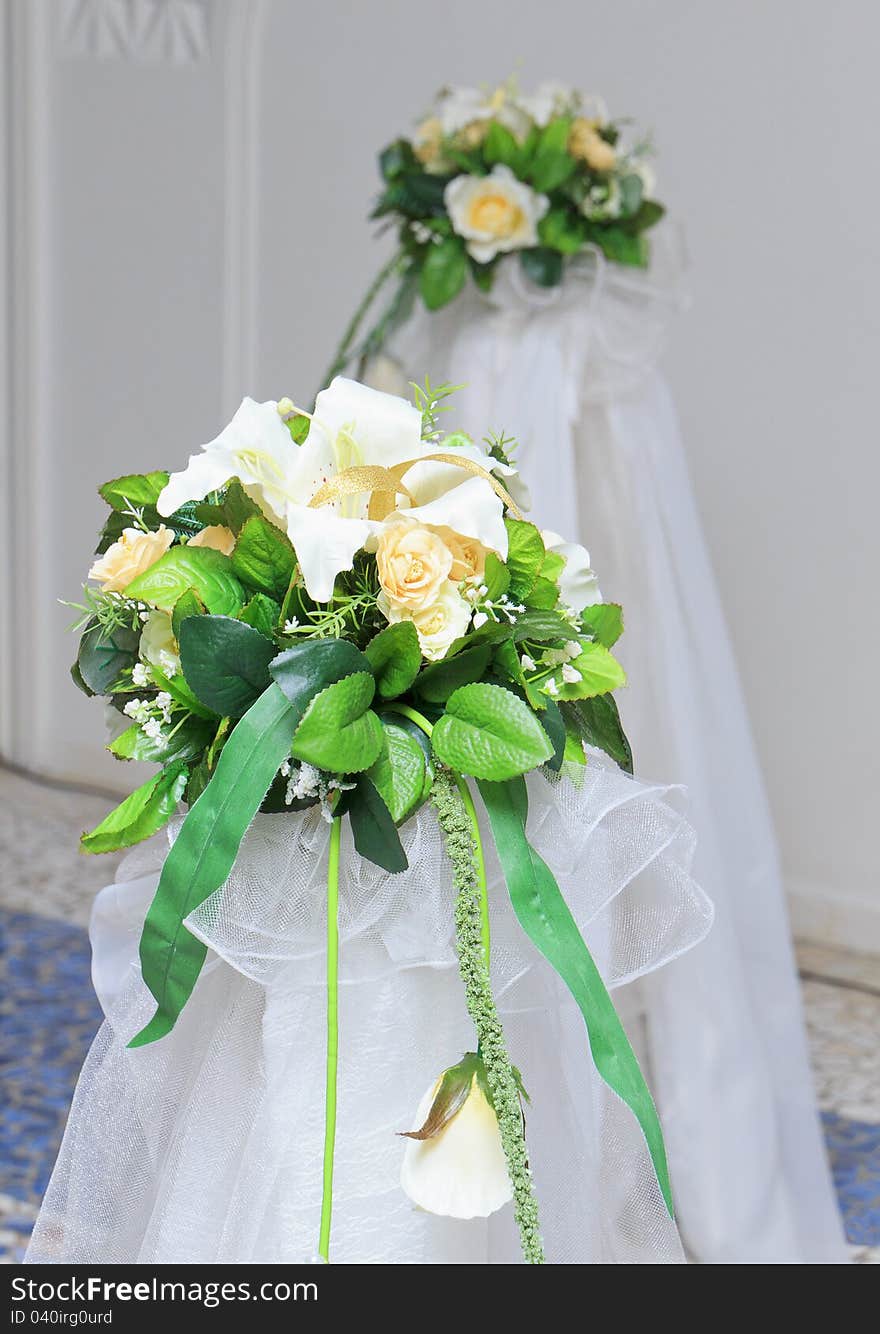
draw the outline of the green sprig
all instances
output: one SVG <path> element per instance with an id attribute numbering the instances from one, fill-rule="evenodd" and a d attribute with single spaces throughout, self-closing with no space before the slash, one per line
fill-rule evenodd
<path id="1" fill-rule="evenodd" d="M 537 1203 L 528 1158 L 517 1072 L 511 1064 L 500 1018 L 494 1001 L 484 946 L 484 924 L 482 919 L 478 851 L 469 816 L 450 770 L 439 767 L 431 793 L 453 869 L 453 882 L 457 895 L 454 915 L 460 974 L 464 983 L 467 1008 L 476 1030 L 513 1191 L 515 1217 L 526 1263 L 544 1264 Z"/>

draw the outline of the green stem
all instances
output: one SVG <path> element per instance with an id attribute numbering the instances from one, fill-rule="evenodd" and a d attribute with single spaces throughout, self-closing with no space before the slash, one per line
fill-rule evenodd
<path id="1" fill-rule="evenodd" d="M 339 953 L 338 930 L 338 905 L 341 820 L 337 817 L 332 821 L 328 859 L 327 886 L 327 1040 L 326 1063 L 325 1120 L 322 1202 L 318 1251 L 325 1261 L 329 1261 L 337 1103 L 338 1046 L 338 969 Z"/>
<path id="2" fill-rule="evenodd" d="M 367 312 L 385 283 L 397 270 L 404 256 L 403 251 L 398 250 L 382 268 L 372 282 L 346 328 L 333 360 L 321 383 L 323 387 L 327 387 L 334 377 L 345 369 L 353 355 L 353 344 L 361 324 Z"/>
<path id="3" fill-rule="evenodd" d="M 408 718 L 413 722 L 430 738 L 433 731 L 433 726 L 427 718 L 422 714 L 411 706 L 395 701 L 390 701 L 386 707 L 391 711 L 396 712 Z"/>
<path id="4" fill-rule="evenodd" d="M 490 963 L 490 927 L 487 880 L 484 855 L 477 814 L 472 795 L 465 779 L 459 774 L 455 774 L 455 781 L 469 819 L 474 846 L 475 866 L 479 890 L 482 946 L 487 969 Z"/>
<path id="5" fill-rule="evenodd" d="M 462 796 L 459 777 L 443 767 L 439 768 L 431 793 L 453 868 L 453 879 L 457 895 L 455 909 L 456 943 L 467 1008 L 475 1027 L 513 1191 L 514 1213 L 526 1263 L 544 1264 L 537 1206 L 528 1159 L 518 1081 L 507 1050 L 504 1033 L 492 993 L 483 932 L 480 836 Z"/>

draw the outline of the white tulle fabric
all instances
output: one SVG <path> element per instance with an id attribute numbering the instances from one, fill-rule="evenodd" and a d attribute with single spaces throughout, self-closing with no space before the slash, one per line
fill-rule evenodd
<path id="1" fill-rule="evenodd" d="M 687 785 L 698 840 L 695 873 L 716 904 L 717 925 L 703 947 L 639 988 L 647 1025 L 650 1074 L 666 1128 L 681 1231 L 690 1254 L 702 1262 L 837 1262 L 845 1259 L 841 1227 L 824 1154 L 811 1080 L 793 955 L 771 820 L 729 640 L 691 489 L 674 408 L 655 365 L 671 315 L 682 305 L 681 244 L 674 232 L 660 239 L 650 274 L 626 272 L 590 255 L 570 269 L 564 287 L 543 293 L 523 280 L 515 261 L 505 264 L 489 301 L 471 291 L 436 317 L 421 312 L 400 334 L 392 350 L 409 376 L 466 385 L 448 418 L 449 426 L 501 427 L 522 441 L 518 460 L 531 488 L 534 521 L 568 535 L 577 534 L 590 551 L 605 597 L 624 603 L 627 630 L 619 648 L 632 684 L 620 701 L 638 772 L 657 773 Z"/>
<path id="2" fill-rule="evenodd" d="M 117 882 L 97 898 L 92 925 L 94 981 L 107 1017 L 82 1071 L 60 1155 L 26 1259 L 31 1263 L 284 1263 L 307 1260 L 314 1252 L 320 1215 L 325 1041 L 324 940 L 328 825 L 314 810 L 287 816 L 258 816 L 247 835 L 232 877 L 190 919 L 191 928 L 211 946 L 206 966 L 174 1032 L 153 1047 L 126 1048 L 154 1006 L 138 973 L 137 944 L 144 913 L 155 888 L 163 848 L 157 842 L 128 856 Z M 433 1217 L 416 1209 L 398 1187 L 403 1145 L 395 1132 L 409 1128 L 425 1087 L 474 1043 L 455 963 L 451 871 L 433 810 L 427 806 L 401 830 L 411 868 L 393 878 L 357 856 L 344 833 L 340 901 L 341 978 L 339 1115 L 331 1260 L 360 1263 L 513 1263 L 520 1257 L 509 1206 L 488 1220 L 463 1222 Z M 642 1135 L 629 1110 L 595 1075 L 580 1014 L 513 918 L 496 859 L 488 852 L 493 935 L 493 978 L 512 1054 L 532 1095 L 527 1132 L 550 1262 L 677 1263 L 684 1259 L 678 1233 L 664 1209 Z M 712 922 L 712 906 L 690 876 L 694 836 L 680 809 L 680 791 L 637 783 L 592 753 L 588 769 L 573 780 L 530 779 L 530 837 L 551 866 L 611 986 L 618 988 L 648 975 L 701 940 Z"/>

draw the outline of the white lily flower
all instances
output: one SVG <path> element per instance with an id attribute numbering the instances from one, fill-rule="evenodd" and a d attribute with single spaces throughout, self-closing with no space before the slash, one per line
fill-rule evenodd
<path id="1" fill-rule="evenodd" d="M 201 452 L 191 456 L 186 469 L 172 475 L 156 502 L 159 513 L 168 517 L 188 501 L 201 500 L 236 477 L 272 521 L 283 527 L 291 478 L 298 452 L 273 400 L 259 403 L 246 396 L 231 421 L 217 437 L 203 446 Z"/>
<path id="2" fill-rule="evenodd" d="M 589 552 L 579 544 L 567 542 L 559 535 L 549 530 L 543 530 L 541 535 L 546 549 L 564 557 L 565 565 L 559 577 L 560 598 L 565 605 L 578 612 L 603 600 L 596 575 L 591 567 Z"/>
<path id="3" fill-rule="evenodd" d="M 568 115 L 578 109 L 580 102 L 579 94 L 569 86 L 555 81 L 548 81 L 540 83 L 534 93 L 527 96 L 520 96 L 519 103 L 538 127 L 544 128 L 554 117 Z"/>
<path id="4" fill-rule="evenodd" d="M 443 136 L 452 136 L 472 125 L 497 120 L 519 138 L 523 138 L 529 130 L 529 119 L 519 102 L 504 84 L 489 93 L 475 88 L 459 87 L 448 89 L 439 99 L 436 110 Z"/>
<path id="5" fill-rule="evenodd" d="M 430 1213 L 461 1219 L 487 1217 L 512 1200 L 512 1192 L 495 1112 L 487 1098 L 472 1064 L 475 1059 L 470 1053 L 460 1065 L 447 1072 L 428 1089 L 418 1108 L 416 1121 L 423 1128 L 408 1139 L 401 1175 L 401 1188 L 420 1207 Z"/>

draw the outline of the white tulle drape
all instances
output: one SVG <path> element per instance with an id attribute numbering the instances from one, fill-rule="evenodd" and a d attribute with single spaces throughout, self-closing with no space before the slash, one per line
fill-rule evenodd
<path id="1" fill-rule="evenodd" d="M 29 1263 L 286 1263 L 307 1260 L 315 1251 L 320 1210 L 323 1128 L 327 824 L 314 810 L 286 816 L 258 816 L 247 835 L 232 877 L 195 913 L 190 926 L 212 949 L 194 993 L 171 1035 L 147 1049 L 125 1047 L 153 1009 L 137 968 L 137 940 L 164 851 L 161 838 L 128 856 L 118 879 L 96 902 L 92 925 L 95 984 L 107 1017 L 83 1069 L 61 1151 L 27 1257 Z M 461 1222 L 433 1217 L 414 1208 L 399 1188 L 402 1140 L 426 1086 L 474 1043 L 455 962 L 451 870 L 432 808 L 425 808 L 401 830 L 411 869 L 393 878 L 358 857 L 344 832 L 340 897 L 341 978 L 339 1115 L 331 1260 L 360 1263 L 511 1263 L 520 1258 L 509 1206 L 487 1221 Z M 515 921 L 487 835 L 493 938 L 493 979 L 511 1050 L 529 1088 L 528 1135 L 548 1260 L 559 1263 L 680 1263 L 684 1258 L 677 1231 L 664 1207 L 641 1133 L 627 1107 L 595 1076 L 580 1014 Z M 552 867 L 610 985 L 625 989 L 702 940 L 712 922 L 712 906 L 690 877 L 694 833 L 680 811 L 680 792 L 634 782 L 596 753 L 586 771 L 549 783 L 538 775 L 530 779 L 530 837 Z"/>
<path id="2" fill-rule="evenodd" d="M 704 946 L 640 988 L 647 1021 L 650 1071 L 668 1140 L 680 1226 L 690 1254 L 702 1262 L 835 1262 L 844 1258 L 842 1233 L 824 1154 L 811 1080 L 796 975 L 773 831 L 733 657 L 692 494 L 673 404 L 655 363 L 671 315 L 681 303 L 679 249 L 673 232 L 659 245 L 650 275 L 621 270 L 590 254 L 571 268 L 564 287 L 542 292 L 523 279 L 514 260 L 503 265 L 490 300 L 470 291 L 433 317 L 420 310 L 389 349 L 408 377 L 464 384 L 444 424 L 503 429 L 521 441 L 517 460 L 530 486 L 534 521 L 567 536 L 577 533 L 590 551 L 606 598 L 623 602 L 627 629 L 619 648 L 632 684 L 620 699 L 639 774 L 656 774 L 687 785 L 698 841 L 696 875 L 717 906 L 717 925 Z"/>

